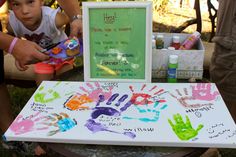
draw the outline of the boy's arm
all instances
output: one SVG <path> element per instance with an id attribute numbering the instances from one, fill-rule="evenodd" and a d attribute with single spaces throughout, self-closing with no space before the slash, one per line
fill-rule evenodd
<path id="1" fill-rule="evenodd" d="M 55 20 L 55 24 L 58 29 L 69 23 L 69 18 L 65 13 L 59 12 L 56 14 Z"/>
<path id="2" fill-rule="evenodd" d="M 81 14 L 81 11 L 80 6 L 78 0 L 57 0 L 59 4 L 61 7 L 69 17 L 71 21 L 73 19 L 73 15 L 74 16 L 78 14 Z"/>
<path id="3" fill-rule="evenodd" d="M 74 21 L 73 17 L 79 14 L 81 15 L 81 11 L 80 6 L 78 0 L 57 0 L 59 4 L 65 12 L 69 17 L 71 22 L 70 23 L 70 35 L 71 37 L 76 36 L 78 36 L 78 33 L 82 33 L 82 19 L 75 19 Z"/>

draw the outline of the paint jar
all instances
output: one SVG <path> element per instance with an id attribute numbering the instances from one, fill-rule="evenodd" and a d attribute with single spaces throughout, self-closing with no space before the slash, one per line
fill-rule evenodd
<path id="1" fill-rule="evenodd" d="M 183 45 L 182 43 L 179 49 L 182 50 L 188 50 L 192 48 L 198 40 L 200 38 L 201 34 L 200 33 L 196 31 L 197 32 L 195 32 L 188 37 L 183 43 Z"/>
<path id="2" fill-rule="evenodd" d="M 161 49 L 164 48 L 164 36 L 162 34 L 158 34 L 156 37 L 156 47 L 157 49 Z"/>
<path id="3" fill-rule="evenodd" d="M 152 35 L 152 49 L 156 49 L 156 42 L 155 35 Z"/>
<path id="4" fill-rule="evenodd" d="M 176 83 L 177 81 L 177 76 L 178 60 L 178 56 L 176 55 L 169 55 L 168 69 L 167 74 L 167 82 L 170 83 Z"/>
<path id="5" fill-rule="evenodd" d="M 179 49 L 181 45 L 180 42 L 180 37 L 175 35 L 174 35 L 172 39 L 173 40 L 171 44 L 171 47 L 174 47 L 177 51 Z"/>

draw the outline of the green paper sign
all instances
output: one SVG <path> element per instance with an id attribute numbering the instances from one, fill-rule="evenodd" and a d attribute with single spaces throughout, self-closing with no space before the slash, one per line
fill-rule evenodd
<path id="1" fill-rule="evenodd" d="M 84 81 L 101 81 L 142 82 L 151 82 L 151 53 L 152 17 L 152 2 L 83 2 L 83 30 L 84 52 Z"/>
<path id="2" fill-rule="evenodd" d="M 106 78 L 137 79 L 145 79 L 145 52 L 146 18 L 146 8 L 115 8 L 103 9 L 105 8 L 95 9 L 91 8 L 89 11 L 90 51 L 90 57 L 91 69 L 90 74 L 92 78 Z"/>

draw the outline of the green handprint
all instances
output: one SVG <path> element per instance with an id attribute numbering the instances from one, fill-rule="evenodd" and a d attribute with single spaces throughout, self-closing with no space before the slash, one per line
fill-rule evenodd
<path id="1" fill-rule="evenodd" d="M 59 93 L 51 89 L 50 88 L 47 92 L 43 92 L 44 90 L 44 86 L 43 86 L 39 88 L 39 92 L 35 94 L 34 98 L 35 102 L 46 103 L 50 102 L 58 98 L 60 98 L 60 97 Z M 50 95 L 49 97 L 47 96 Z"/>
<path id="2" fill-rule="evenodd" d="M 178 139 L 184 140 L 188 140 L 198 135 L 198 133 L 203 127 L 203 125 L 202 124 L 198 125 L 197 129 L 196 130 L 193 128 L 188 116 L 186 116 L 186 122 L 184 122 L 180 114 L 175 114 L 173 117 L 176 123 L 175 126 L 169 118 L 168 121 L 176 135 L 180 138 Z"/>

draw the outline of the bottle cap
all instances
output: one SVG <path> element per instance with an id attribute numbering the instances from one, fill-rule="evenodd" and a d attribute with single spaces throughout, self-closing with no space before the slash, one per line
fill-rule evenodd
<path id="1" fill-rule="evenodd" d="M 165 37 L 161 34 L 157 34 L 157 37 L 155 38 L 163 38 Z"/>
<path id="2" fill-rule="evenodd" d="M 155 39 L 155 35 L 152 35 L 152 39 Z"/>
<path id="3" fill-rule="evenodd" d="M 175 47 L 169 47 L 166 49 L 171 50 L 175 50 Z"/>
<path id="4" fill-rule="evenodd" d="M 178 56 L 176 55 L 169 55 L 169 63 L 172 64 L 177 64 L 178 62 Z"/>
<path id="5" fill-rule="evenodd" d="M 178 36 L 173 36 L 173 42 L 175 43 L 179 43 L 180 41 L 180 37 Z"/>

